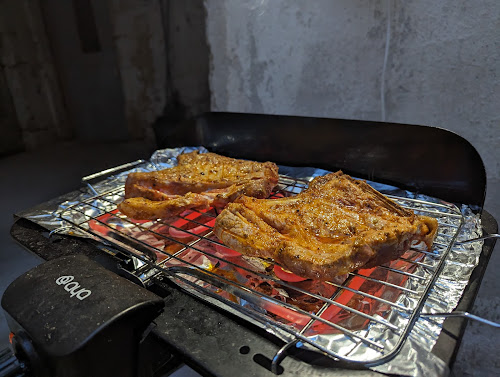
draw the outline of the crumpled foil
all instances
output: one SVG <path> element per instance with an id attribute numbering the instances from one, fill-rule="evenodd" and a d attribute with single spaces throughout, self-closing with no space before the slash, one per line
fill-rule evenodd
<path id="1" fill-rule="evenodd" d="M 83 237 L 96 238 L 90 233 L 69 225 L 60 216 L 64 212 L 66 217 L 68 208 L 94 196 L 95 192 L 104 193 L 123 186 L 128 174 L 133 171 L 149 171 L 167 168 L 176 165 L 176 156 L 195 150 L 206 152 L 205 147 L 187 147 L 183 148 L 157 150 L 150 160 L 132 169 L 104 178 L 97 182 L 92 182 L 91 187 L 85 187 L 16 214 L 16 216 L 28 219 L 44 227 L 49 231 Z M 441 331 L 444 318 L 436 317 L 431 318 L 422 316 L 415 323 L 408 337 L 394 359 L 369 368 L 382 373 L 409 376 L 446 376 L 449 372 L 447 365 L 431 352 Z M 443 267 L 422 309 L 422 313 L 440 313 L 451 312 L 456 307 L 473 270 L 477 266 L 482 247 L 482 242 L 472 242 L 459 245 L 455 243 L 449 251 Z M 286 341 L 291 341 L 295 338 L 287 332 L 258 320 L 250 315 L 246 315 L 232 306 L 226 305 L 214 298 L 205 296 L 191 287 L 181 284 L 185 289 L 207 301 L 224 308 L 232 313 L 243 317 Z M 463 204 L 461 211 L 464 222 L 456 239 L 460 241 L 475 238 L 483 234 L 479 216 L 474 214 L 470 208 Z M 434 203 L 446 203 L 436 198 L 420 195 L 391 186 L 368 181 L 370 185 L 382 193 L 399 197 L 418 199 Z M 291 177 L 309 180 L 329 172 L 322 169 L 280 166 L 280 174 Z M 335 344 L 336 349 L 341 349 L 345 336 L 341 334 L 325 334 L 309 332 L 308 336 L 314 339 L 316 343 L 326 348 L 331 347 Z M 383 341 L 389 349 L 397 343 L 398 337 L 392 336 L 375 324 L 364 330 L 371 332 L 370 339 Z M 350 356 L 354 356 L 356 360 L 372 360 L 375 356 L 373 350 L 367 346 L 350 350 Z M 393 309 L 389 316 L 391 323 L 404 326 L 409 321 L 406 314 Z M 75 210 L 71 222 L 78 224 L 86 222 L 85 216 Z M 409 296 L 403 295 L 397 299 L 410 306 L 415 304 Z M 311 348 L 306 344 L 298 342 L 297 346 Z M 412 272 L 418 275 L 419 270 Z"/>

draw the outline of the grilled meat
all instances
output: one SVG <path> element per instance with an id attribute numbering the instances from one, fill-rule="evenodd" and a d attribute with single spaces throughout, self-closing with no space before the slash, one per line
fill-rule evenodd
<path id="1" fill-rule="evenodd" d="M 244 254 L 273 260 L 294 273 L 303 277 L 322 280 L 332 280 L 337 276 L 362 268 L 370 268 L 387 262 L 397 258 L 410 248 L 412 242 L 423 241 L 430 249 L 437 230 L 437 222 L 434 218 L 419 216 L 390 200 L 363 181 L 356 180 L 340 172 L 315 178 L 306 190 L 293 197 L 278 199 L 257 199 L 243 196 L 227 206 L 217 217 L 214 230 L 217 237 L 229 247 Z"/>
<path id="2" fill-rule="evenodd" d="M 278 167 L 273 163 L 269 162 L 261 163 L 230 158 L 211 153 L 200 154 L 196 151 L 190 153 L 179 155 L 177 166 L 159 171 L 130 173 L 127 178 L 125 186 L 125 200 L 117 206 L 120 211 L 131 218 L 140 219 L 148 219 L 169 218 L 177 215 L 187 209 L 204 209 L 214 206 L 224 206 L 241 195 L 259 198 L 268 197 L 278 181 Z"/>

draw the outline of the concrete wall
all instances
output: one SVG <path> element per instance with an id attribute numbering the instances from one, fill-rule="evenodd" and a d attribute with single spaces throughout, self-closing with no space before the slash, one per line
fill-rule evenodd
<path id="1" fill-rule="evenodd" d="M 407 2 L 396 1 L 322 0 L 307 1 L 273 0 L 207 1 L 207 36 L 212 55 L 210 78 L 213 110 L 313 116 L 371 120 L 385 120 L 392 122 L 438 126 L 454 131 L 469 140 L 479 151 L 487 167 L 488 185 L 486 208 L 500 220 L 500 206 L 497 194 L 500 190 L 500 112 L 500 3 L 496 0 L 435 2 L 431 1 Z M 384 64 L 387 24 L 390 19 L 390 40 L 384 75 Z"/>
<path id="2" fill-rule="evenodd" d="M 17 116 L 10 91 L 7 85 L 7 83 L 3 69 L 0 69 L 0 128 L 2 132 L 2 137 L 0 137 L 0 156 L 6 155 L 24 150 L 24 144 L 22 136 L 22 131 L 18 121 Z"/>
<path id="3" fill-rule="evenodd" d="M 208 80 L 209 72 L 209 50 L 206 35 L 206 13 L 202 0 L 192 0 L 174 1 L 162 0 L 164 12 L 165 32 L 167 41 L 166 48 L 168 59 L 168 91 L 169 95 L 166 114 L 171 108 L 174 112 L 181 110 L 184 117 L 191 117 L 210 110 L 209 100 L 210 96 Z M 176 105 L 183 109 L 175 109 Z"/>
<path id="4" fill-rule="evenodd" d="M 108 0 L 113 29 L 113 38 L 117 55 L 117 62 L 120 74 L 125 106 L 125 116 L 129 132 L 133 138 L 145 139 L 153 143 L 154 137 L 151 125 L 162 112 L 165 106 L 167 93 L 166 71 L 167 67 L 165 47 L 166 43 L 164 34 L 161 1 L 121 0 Z"/>
<path id="5" fill-rule="evenodd" d="M 115 44 L 112 33 L 111 17 L 106 2 L 95 0 L 76 2 L 71 1 L 45 0 L 41 2 L 46 28 L 69 117 L 76 139 L 90 142 L 126 140 L 128 136 L 124 113 L 124 103 Z"/>
<path id="6" fill-rule="evenodd" d="M 178 1 L 160 0 L 163 17 L 166 60 L 166 85 L 165 89 L 166 103 L 162 115 L 154 122 L 153 128 L 158 147 L 170 145 L 171 138 L 175 135 L 178 124 L 187 118 L 193 117 L 210 110 L 209 67 L 209 51 L 206 34 L 206 11 L 203 0 L 188 0 Z"/>
<path id="7" fill-rule="evenodd" d="M 0 82 L 2 86 L 0 93 L 1 126 L 4 135 L 0 144 L 0 154 L 14 152 L 24 148 L 31 149 L 63 139 L 74 138 L 87 141 L 109 141 L 129 139 L 145 140 L 150 146 L 155 143 L 152 125 L 163 112 L 166 105 L 168 92 L 165 30 L 163 24 L 163 5 L 167 1 L 117 0 L 79 2 L 48 0 L 27 1 L 0 1 Z"/>
<path id="8" fill-rule="evenodd" d="M 40 7 L 38 2 L 25 0 L 18 1 L 3 1 L 0 5 L 0 68 L 3 72 L 1 81 L 3 86 L 1 99 L 3 109 L 13 109 L 15 113 L 10 115 L 2 114 L 1 119 L 2 133 L 11 135 L 9 145 L 0 145 L 0 153 L 18 150 L 19 148 L 12 148 L 11 142 L 18 143 L 16 135 L 20 135 L 22 142 L 22 147 L 29 149 L 57 140 L 71 138 L 72 131 L 67 121 L 67 116 L 45 30 Z"/>

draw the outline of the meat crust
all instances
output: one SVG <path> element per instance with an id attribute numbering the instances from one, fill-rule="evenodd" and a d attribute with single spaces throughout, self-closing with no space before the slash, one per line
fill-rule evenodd
<path id="1" fill-rule="evenodd" d="M 172 218 L 187 209 L 205 209 L 212 206 L 223 207 L 242 195 L 259 198 L 265 198 L 269 196 L 278 181 L 278 167 L 272 162 L 262 163 L 251 161 L 230 158 L 212 153 L 199 153 L 195 151 L 190 153 L 179 155 L 177 166 L 159 171 L 130 173 L 127 178 L 125 186 L 125 200 L 117 206 L 120 211 L 131 218 L 152 220 L 160 218 Z"/>
<path id="2" fill-rule="evenodd" d="M 306 190 L 293 197 L 274 199 L 257 199 L 243 196 L 227 206 L 219 215 L 216 220 L 214 231 L 218 238 L 229 247 L 244 254 L 273 260 L 297 275 L 313 279 L 332 280 L 337 276 L 362 268 L 370 268 L 387 262 L 397 258 L 409 249 L 412 242 L 422 241 L 430 248 L 436 234 L 438 225 L 436 219 L 417 215 L 390 200 L 363 181 L 356 180 L 339 171 L 314 179 Z"/>

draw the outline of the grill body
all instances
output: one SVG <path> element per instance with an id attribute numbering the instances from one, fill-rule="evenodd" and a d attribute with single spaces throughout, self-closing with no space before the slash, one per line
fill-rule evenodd
<path id="1" fill-rule="evenodd" d="M 181 123 L 172 128 L 162 128 L 158 122 L 156 131 L 159 147 L 172 147 L 203 145 L 211 151 L 232 157 L 253 159 L 259 161 L 271 160 L 284 165 L 317 167 L 333 171 L 340 169 L 351 175 L 390 184 L 457 203 L 467 204 L 479 212 L 483 209 L 486 181 L 484 167 L 475 149 L 460 136 L 439 128 L 359 121 L 250 114 L 210 113 L 193 120 Z M 156 321 L 158 326 L 151 335 L 168 349 L 181 356 L 184 361 L 202 373 L 231 376 L 239 374 L 243 368 L 251 375 L 272 375 L 272 359 L 284 344 L 264 330 L 226 312 L 214 305 L 201 302 L 160 276 L 155 276 L 149 289 L 165 298 L 165 311 Z M 46 246 L 47 241 L 41 234 L 41 229 L 22 219 L 11 228 L 13 237 L 47 260 L 59 255 L 84 253 L 122 274 L 124 269 L 116 269 L 119 255 L 105 255 L 86 241 L 63 238 L 59 243 Z M 348 366 L 316 353 L 291 348 L 286 351 L 291 356 L 282 360 L 274 372 L 286 375 L 376 375 L 370 370 L 353 371 L 341 369 Z M 486 242 L 479 263 L 464 294 L 464 298 L 458 309 L 467 310 L 472 304 L 494 243 Z M 434 352 L 451 365 L 459 342 L 441 335 Z M 446 333 L 453 333 L 458 340 L 465 327 L 463 321 L 445 322 Z M 488 232 L 496 232 L 496 222 L 485 211 L 483 221 Z"/>

